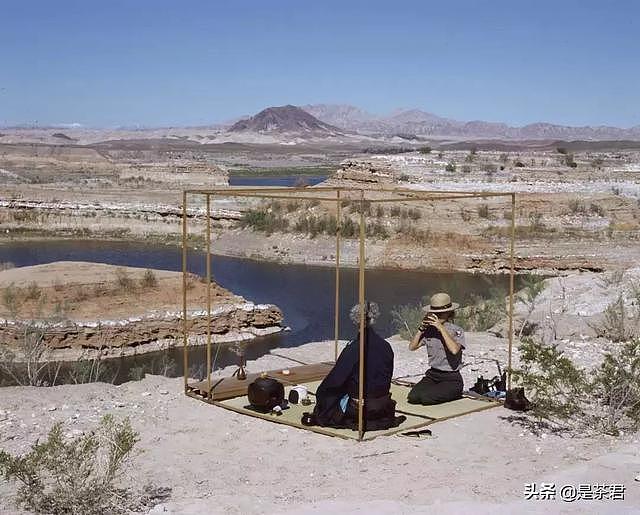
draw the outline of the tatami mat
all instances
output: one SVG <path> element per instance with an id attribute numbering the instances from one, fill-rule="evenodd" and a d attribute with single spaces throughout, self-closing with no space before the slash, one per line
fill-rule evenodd
<path id="1" fill-rule="evenodd" d="M 454 401 L 433 406 L 414 405 L 407 403 L 406 399 L 410 388 L 405 386 L 392 385 L 391 391 L 392 397 L 397 402 L 397 415 L 404 415 L 407 419 L 398 427 L 380 431 L 370 431 L 365 434 L 364 439 L 368 440 L 379 436 L 400 433 L 426 426 L 438 421 L 493 407 L 500 404 L 495 402 L 464 398 Z M 264 414 L 252 409 L 246 395 L 216 402 L 220 406 L 237 412 L 275 422 L 313 431 L 318 433 L 345 438 L 358 439 L 358 432 L 348 429 L 339 429 L 301 425 L 301 419 L 304 412 L 312 412 L 313 404 L 306 406 L 298 404 L 292 404 L 279 415 L 268 413 Z M 320 381 L 305 383 L 310 393 L 314 393 Z M 290 388 L 286 386 L 285 393 L 288 397 Z"/>
<path id="2" fill-rule="evenodd" d="M 454 417 L 463 414 L 490 408 L 500 404 L 488 399 L 477 399 L 464 397 L 460 399 L 436 405 L 427 406 L 411 404 L 407 401 L 408 394 L 411 388 L 407 386 L 392 384 L 390 390 L 392 397 L 396 402 L 396 411 L 403 414 L 409 414 L 439 420 Z M 313 381 L 304 384 L 310 393 L 315 393 L 321 381 Z M 286 390 L 287 395 L 289 390 Z"/>
<path id="3" fill-rule="evenodd" d="M 411 387 L 403 386 L 392 384 L 391 389 L 392 398 L 396 401 L 396 412 L 406 413 L 429 417 L 438 420 L 450 418 L 472 412 L 494 407 L 501 404 L 488 400 L 473 399 L 465 397 L 452 401 L 435 405 L 426 406 L 408 403 L 407 397 Z"/>

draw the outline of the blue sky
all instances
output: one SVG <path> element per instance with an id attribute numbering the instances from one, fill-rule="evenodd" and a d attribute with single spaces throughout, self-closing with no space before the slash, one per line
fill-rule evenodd
<path id="1" fill-rule="evenodd" d="M 516 125 L 542 121 L 573 125 L 605 124 L 626 127 L 640 124 L 640 2 L 576 0 L 395 1 L 303 1 L 81 0 L 0 0 L 0 125 L 78 123 L 93 126 L 141 125 L 150 126 L 206 124 L 256 112 L 270 105 L 318 103 L 349 103 L 379 114 L 401 107 L 414 107 L 456 119 L 502 121 Z"/>

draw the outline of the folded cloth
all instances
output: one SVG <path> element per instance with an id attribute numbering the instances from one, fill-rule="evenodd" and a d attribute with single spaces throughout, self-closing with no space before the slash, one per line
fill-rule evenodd
<path id="1" fill-rule="evenodd" d="M 341 411 L 344 413 L 346 413 L 348 402 L 350 398 L 348 394 L 345 394 L 340 400 L 339 404 L 340 406 Z"/>

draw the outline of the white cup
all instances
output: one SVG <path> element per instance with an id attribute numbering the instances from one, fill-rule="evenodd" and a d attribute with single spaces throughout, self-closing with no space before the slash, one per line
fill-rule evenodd
<path id="1" fill-rule="evenodd" d="M 308 397 L 308 391 L 306 386 L 298 385 L 291 388 L 288 398 L 289 402 L 293 404 L 297 404 L 301 402 Z"/>

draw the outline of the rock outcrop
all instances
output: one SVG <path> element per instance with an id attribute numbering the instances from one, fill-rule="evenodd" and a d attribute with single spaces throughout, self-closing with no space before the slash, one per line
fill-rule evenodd
<path id="1" fill-rule="evenodd" d="M 0 312 L 0 342 L 19 359 L 33 347 L 43 346 L 48 351 L 65 351 L 68 358 L 88 350 L 99 350 L 109 354 L 125 355 L 155 350 L 160 347 L 172 346 L 183 343 L 182 273 L 79 262 L 59 262 L 50 264 L 10 269 L 0 272 L 0 286 L 11 301 L 10 308 Z M 205 343 L 208 330 L 214 343 L 241 341 L 282 330 L 283 315 L 279 307 L 269 304 L 254 304 L 213 283 L 210 287 L 211 316 L 207 315 L 207 284 L 191 273 L 187 278 L 187 328 L 189 346 Z"/>

